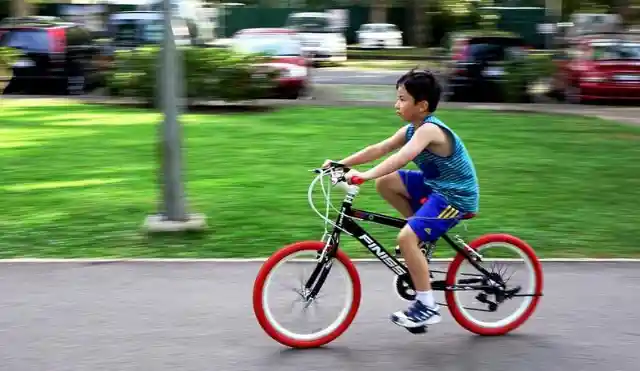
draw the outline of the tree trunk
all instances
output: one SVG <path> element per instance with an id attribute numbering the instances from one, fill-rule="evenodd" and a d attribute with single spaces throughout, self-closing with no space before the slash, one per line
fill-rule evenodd
<path id="1" fill-rule="evenodd" d="M 413 27 L 415 35 L 414 42 L 416 47 L 426 47 L 431 40 L 430 33 L 431 28 L 429 24 L 429 18 L 427 14 L 430 8 L 430 0 L 413 0 L 412 5 L 414 17 L 414 27 Z"/>
<path id="2" fill-rule="evenodd" d="M 614 12 L 619 14 L 622 20 L 622 24 L 623 28 L 625 28 L 631 25 L 638 14 L 637 8 L 633 6 L 632 2 L 629 0 L 617 0 L 613 3 L 615 4 L 613 8 Z"/>
<path id="3" fill-rule="evenodd" d="M 31 11 L 31 7 L 28 1 L 29 0 L 11 0 L 11 16 L 16 17 L 24 17 L 30 15 Z"/>
<path id="4" fill-rule="evenodd" d="M 374 0 L 372 5 L 370 9 L 369 18 L 369 23 L 387 23 L 387 11 L 389 4 L 389 0 Z"/>

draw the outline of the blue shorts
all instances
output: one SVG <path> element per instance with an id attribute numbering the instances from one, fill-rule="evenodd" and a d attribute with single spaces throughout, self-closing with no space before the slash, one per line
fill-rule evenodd
<path id="1" fill-rule="evenodd" d="M 424 178 L 421 171 L 413 170 L 399 170 L 398 172 L 410 196 L 410 202 L 414 215 L 408 219 L 408 224 L 421 241 L 426 242 L 433 242 L 440 238 L 445 233 L 457 225 L 463 217 L 464 213 L 449 205 L 443 196 L 433 190 L 424 183 Z M 424 203 L 423 199 L 428 199 Z"/>

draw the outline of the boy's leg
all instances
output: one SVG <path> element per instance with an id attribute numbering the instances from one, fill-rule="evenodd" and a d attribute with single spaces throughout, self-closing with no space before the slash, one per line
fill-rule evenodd
<path id="1" fill-rule="evenodd" d="M 440 322 L 439 306 L 435 302 L 432 291 L 427 260 L 418 248 L 419 242 L 434 242 L 451 228 L 458 224 L 462 215 L 459 211 L 449 205 L 443 197 L 436 193 L 432 193 L 427 201 L 416 213 L 413 217 L 409 218 L 407 225 L 402 229 L 398 237 L 399 244 L 417 293 L 416 300 L 406 311 L 400 311 L 393 314 L 390 319 L 398 325 L 410 328 L 433 324 Z"/>
<path id="2" fill-rule="evenodd" d="M 377 192 L 393 207 L 401 213 L 403 217 L 408 218 L 413 215 L 421 207 L 419 200 L 425 196 L 421 194 L 424 187 L 422 172 L 413 170 L 400 170 L 376 179 L 375 184 Z"/>
<path id="3" fill-rule="evenodd" d="M 377 179 L 375 183 L 377 192 L 393 207 L 401 213 L 407 219 L 414 215 L 416 211 L 422 207 L 420 200 L 428 196 L 430 192 L 426 189 L 422 172 L 415 170 L 405 170 L 403 169 Z M 425 256 L 433 249 L 421 241 L 420 248 Z M 395 254 L 397 258 L 401 258 L 401 252 L 398 245 L 395 249 Z"/>

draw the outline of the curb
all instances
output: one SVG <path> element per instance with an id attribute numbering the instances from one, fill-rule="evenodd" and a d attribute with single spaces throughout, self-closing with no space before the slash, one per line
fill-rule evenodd
<path id="1" fill-rule="evenodd" d="M 92 264 L 125 263 L 248 263 L 265 262 L 268 258 L 205 258 L 201 259 L 191 258 L 115 258 L 111 259 L 107 258 L 71 258 L 67 259 L 61 258 L 28 258 L 0 259 L 0 264 L 7 264 L 58 263 Z M 640 258 L 543 258 L 538 260 L 542 263 L 640 263 Z M 379 259 L 369 258 L 355 258 L 351 261 L 361 263 L 378 263 Z M 437 263 L 447 263 L 452 261 L 452 258 L 435 258 L 430 261 Z M 520 259 L 498 259 L 505 262 L 520 261 Z M 491 259 L 486 260 L 491 262 Z"/>

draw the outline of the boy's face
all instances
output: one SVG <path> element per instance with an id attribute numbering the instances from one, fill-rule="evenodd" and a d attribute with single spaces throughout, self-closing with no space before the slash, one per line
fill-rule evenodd
<path id="1" fill-rule="evenodd" d="M 416 103 L 413 97 L 405 89 L 404 85 L 400 85 L 397 90 L 397 98 L 395 106 L 396 112 L 404 121 L 410 122 L 421 121 L 428 112 L 428 102 L 423 101 Z"/>

